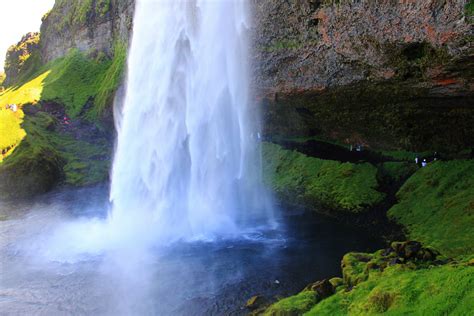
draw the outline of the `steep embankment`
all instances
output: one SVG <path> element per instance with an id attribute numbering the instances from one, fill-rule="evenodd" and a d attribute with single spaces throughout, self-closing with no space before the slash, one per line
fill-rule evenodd
<path id="1" fill-rule="evenodd" d="M 87 1 L 83 2 L 57 1 L 54 8 L 44 16 L 40 34 L 30 33 L 9 49 L 6 61 L 6 89 L 0 95 L 0 118 L 2 122 L 0 169 L 0 183 L 4 196 L 19 197 L 45 192 L 57 184 L 86 185 L 107 180 L 113 137 L 113 120 L 111 106 L 115 92 L 121 83 L 124 72 L 133 5 L 126 1 Z M 11 103 L 17 106 L 7 108 Z"/>

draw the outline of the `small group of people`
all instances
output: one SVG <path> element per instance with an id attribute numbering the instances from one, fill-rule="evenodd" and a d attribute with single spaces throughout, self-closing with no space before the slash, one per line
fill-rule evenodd
<path id="1" fill-rule="evenodd" d="M 6 110 L 10 110 L 14 112 L 17 112 L 18 108 L 19 107 L 15 104 L 7 104 L 5 107 Z"/>
<path id="2" fill-rule="evenodd" d="M 418 165 L 422 164 L 421 165 L 421 167 L 426 167 L 429 161 L 426 158 L 422 159 L 417 156 L 415 158 L 415 163 Z M 432 158 L 432 161 L 437 161 L 438 159 L 438 154 L 439 153 L 435 152 Z"/>
<path id="3" fill-rule="evenodd" d="M 351 143 L 350 148 L 350 150 L 351 152 L 355 150 L 357 152 L 362 152 L 364 147 L 364 146 L 360 144 L 352 145 Z"/>
<path id="4" fill-rule="evenodd" d="M 64 116 L 63 119 L 63 124 L 68 125 L 70 124 L 70 119 L 66 116 Z"/>

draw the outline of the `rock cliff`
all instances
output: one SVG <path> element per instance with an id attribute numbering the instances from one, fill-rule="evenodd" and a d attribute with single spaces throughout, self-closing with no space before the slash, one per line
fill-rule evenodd
<path id="1" fill-rule="evenodd" d="M 434 0 L 424 1 L 402 0 L 341 0 L 315 0 L 273 1 L 251 0 L 251 8 L 254 18 L 252 31 L 254 72 L 253 81 L 262 108 L 267 137 L 301 137 L 316 136 L 348 143 L 359 143 L 376 148 L 391 149 L 455 151 L 474 145 L 474 140 L 467 136 L 474 134 L 473 93 L 473 72 L 474 66 L 472 40 L 474 31 L 465 0 Z M 42 28 L 41 52 L 44 62 L 65 55 L 72 47 L 87 52 L 101 51 L 110 56 L 115 40 L 125 41 L 131 36 L 135 0 L 91 0 L 80 2 L 58 0 L 50 13 L 45 16 Z"/>
<path id="2" fill-rule="evenodd" d="M 473 28 L 465 0 L 449 0 L 412 1 L 406 0 L 358 1 L 297 0 L 293 1 L 254 1 L 255 26 L 253 31 L 254 41 L 254 79 L 263 107 L 267 137 L 317 136 L 348 143 L 358 143 L 377 148 L 420 150 L 459 150 L 474 144 L 467 135 L 474 135 L 473 82 L 473 50 L 472 44 Z"/>
<path id="3" fill-rule="evenodd" d="M 43 22 L 41 28 L 42 39 L 41 40 L 41 53 L 43 61 L 47 62 L 63 56 L 71 49 L 77 49 L 83 52 L 90 53 L 100 51 L 110 56 L 116 41 L 127 42 L 131 34 L 134 8 L 134 0 L 89 0 L 79 1 L 57 0 L 52 10 L 43 17 Z"/>
<path id="4" fill-rule="evenodd" d="M 6 55 L 4 68 L 6 77 L 3 83 L 6 86 L 11 85 L 18 81 L 20 76 L 28 76 L 34 69 L 35 65 L 39 60 L 38 56 L 40 36 L 39 33 L 26 33 L 18 43 L 9 47 Z"/>

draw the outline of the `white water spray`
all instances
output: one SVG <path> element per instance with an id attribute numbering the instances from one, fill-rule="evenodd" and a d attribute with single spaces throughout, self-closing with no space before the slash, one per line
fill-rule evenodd
<path id="1" fill-rule="evenodd" d="M 118 133 L 118 142 L 112 175 L 111 197 L 113 209 L 109 219 L 112 230 L 121 236 L 156 240 L 199 239 L 231 234 L 236 235 L 244 228 L 260 219 L 268 219 L 270 209 L 266 192 L 261 184 L 258 138 L 258 115 L 251 114 L 249 83 L 247 42 L 249 19 L 245 1 L 233 0 L 194 1 L 190 0 L 138 0 L 136 6 L 134 31 L 129 60 L 129 72 L 125 103 Z"/>

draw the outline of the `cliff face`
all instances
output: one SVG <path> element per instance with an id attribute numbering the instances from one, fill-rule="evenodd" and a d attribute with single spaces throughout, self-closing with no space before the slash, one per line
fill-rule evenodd
<path id="1" fill-rule="evenodd" d="M 77 49 L 83 52 L 91 53 L 97 51 L 103 52 L 110 56 L 116 41 L 127 42 L 131 34 L 134 8 L 134 0 L 91 0 L 79 1 L 57 0 L 54 7 L 43 19 L 41 30 L 42 37 L 41 42 L 41 52 L 43 61 L 47 62 L 67 54 L 70 49 Z"/>
<path id="2" fill-rule="evenodd" d="M 7 52 L 5 62 L 5 81 L 2 83 L 6 86 L 14 84 L 19 78 L 19 76 L 27 76 L 34 68 L 38 61 L 39 57 L 37 53 L 39 50 L 39 42 L 40 38 L 39 33 L 29 33 L 22 37 L 22 39 L 17 44 L 10 46 Z"/>
<path id="3" fill-rule="evenodd" d="M 318 90 L 365 80 L 383 80 L 401 76 L 417 75 L 401 68 L 404 61 L 409 62 L 421 58 L 431 50 L 449 58 L 464 56 L 469 48 L 469 35 L 472 35 L 472 28 L 464 19 L 465 1 L 455 0 L 431 0 L 427 1 L 395 0 L 372 1 L 368 0 L 350 1 L 342 1 L 338 4 L 324 4 L 332 1 L 314 0 L 297 0 L 293 1 L 254 1 L 255 23 L 255 49 L 256 78 L 265 92 L 287 92 L 311 89 Z M 430 69 L 429 77 L 436 78 L 441 70 Z M 430 60 L 426 60 L 424 65 L 418 66 L 428 68 Z"/>
<path id="4" fill-rule="evenodd" d="M 254 0 L 253 4 L 255 17 L 254 40 L 254 79 L 262 103 L 267 137 L 318 136 L 348 143 L 359 143 L 378 148 L 421 150 L 459 150 L 474 144 L 469 135 L 474 134 L 473 89 L 473 52 L 472 45 L 473 27 L 469 22 L 466 1 L 452 0 L 411 1 L 407 0 L 380 0 L 337 1 L 322 0 L 267 1 Z"/>

